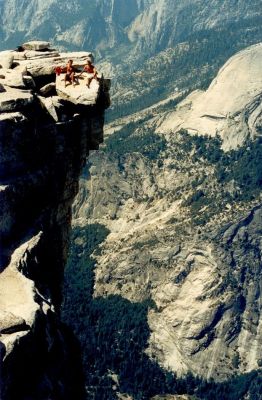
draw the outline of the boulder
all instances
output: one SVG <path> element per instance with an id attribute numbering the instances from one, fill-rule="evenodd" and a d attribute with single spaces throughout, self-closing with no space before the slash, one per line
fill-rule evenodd
<path id="1" fill-rule="evenodd" d="M 23 91 L 15 88 L 13 88 L 3 85 L 4 89 L 6 90 L 5 92 L 0 94 L 0 112 L 5 112 L 16 111 L 30 104 L 34 101 L 34 97 L 32 93 L 30 91 L 24 90 Z"/>
<path id="2" fill-rule="evenodd" d="M 23 49 L 28 50 L 32 50 L 39 51 L 47 49 L 51 48 L 50 47 L 50 43 L 46 41 L 29 41 L 31 42 L 24 43 L 22 46 Z"/>
<path id="3" fill-rule="evenodd" d="M 3 68 L 7 68 L 5 69 L 11 68 L 12 65 L 14 60 L 14 55 L 12 51 L 2 51 L 4 52 L 0 52 L 0 66 Z"/>
<path id="4" fill-rule="evenodd" d="M 26 87 L 24 82 L 23 75 L 27 73 L 26 72 L 22 67 L 22 69 L 20 68 L 15 70 L 11 69 L 3 69 L 5 68 L 1 69 L 0 79 L 0 83 L 10 87 L 17 88 L 24 88 Z"/>
<path id="5" fill-rule="evenodd" d="M 23 75 L 23 80 L 26 87 L 26 88 L 34 90 L 36 87 L 35 81 L 34 81 L 33 77 L 29 76 L 30 75 L 25 75 L 24 77 Z"/>
<path id="6" fill-rule="evenodd" d="M 25 57 L 26 51 L 13 51 L 14 59 L 15 63 L 17 61 L 24 60 L 26 59 L 26 55 Z"/>
<path id="7" fill-rule="evenodd" d="M 55 91 L 56 87 L 56 86 L 55 82 L 52 82 L 44 86 L 39 90 L 41 91 L 39 91 L 42 96 L 46 96 L 50 94 L 51 92 Z"/>

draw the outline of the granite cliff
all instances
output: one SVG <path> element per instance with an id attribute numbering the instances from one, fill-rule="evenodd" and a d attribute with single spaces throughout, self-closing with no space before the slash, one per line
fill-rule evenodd
<path id="1" fill-rule="evenodd" d="M 100 77 L 99 81 L 92 81 L 90 88 L 86 88 L 84 76 L 78 79 L 75 86 L 64 86 L 63 75 L 55 77 L 54 68 L 65 64 L 69 58 L 73 59 L 76 68 L 82 67 L 88 59 L 92 59 L 92 54 L 87 52 L 75 53 L 60 53 L 50 47 L 49 42 L 28 42 L 19 47 L 19 51 L 0 52 L 0 177 L 1 181 L 0 192 L 0 247 L 1 260 L 0 269 L 0 342 L 1 346 L 0 383 L 0 399 L 82 399 L 81 364 L 76 340 L 59 319 L 63 270 L 67 255 L 71 216 L 71 206 L 78 189 L 78 180 L 90 149 L 98 149 L 103 140 L 104 111 L 109 105 L 109 82 Z"/>

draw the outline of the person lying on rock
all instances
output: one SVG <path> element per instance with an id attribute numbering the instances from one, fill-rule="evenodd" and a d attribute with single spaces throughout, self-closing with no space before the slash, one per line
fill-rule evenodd
<path id="1" fill-rule="evenodd" d="M 87 60 L 87 64 L 84 67 L 79 76 L 81 76 L 83 72 L 86 72 L 87 74 L 87 81 L 86 86 L 89 88 L 92 81 L 94 79 L 98 80 L 97 73 L 97 71 L 95 67 L 91 62 L 90 60 Z"/>

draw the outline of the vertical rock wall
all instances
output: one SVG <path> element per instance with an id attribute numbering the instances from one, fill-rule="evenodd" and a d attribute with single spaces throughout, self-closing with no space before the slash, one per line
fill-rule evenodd
<path id="1" fill-rule="evenodd" d="M 59 320 L 59 308 L 61 301 L 61 289 L 63 270 L 67 255 L 71 218 L 71 206 L 78 189 L 78 180 L 89 150 L 98 148 L 103 139 L 104 110 L 108 105 L 108 90 L 102 77 L 99 83 L 94 82 L 91 105 L 84 101 L 75 101 L 74 97 L 63 98 L 55 93 L 53 67 L 65 60 L 57 55 L 54 61 L 48 50 L 44 55 L 36 52 L 26 57 L 26 50 L 19 53 L 20 63 L 15 60 L 17 53 L 8 53 L 9 67 L 0 69 L 0 221 L 0 353 L 1 360 L 0 371 L 0 400 L 45 399 L 82 399 L 84 387 L 81 378 L 81 365 L 78 346 L 73 336 Z M 41 89 L 42 83 L 51 83 L 52 93 L 43 96 Z M 85 86 L 84 99 L 88 98 L 88 90 Z M 43 69 L 43 65 L 47 65 L 49 69 Z M 63 57 L 70 58 L 70 54 Z"/>

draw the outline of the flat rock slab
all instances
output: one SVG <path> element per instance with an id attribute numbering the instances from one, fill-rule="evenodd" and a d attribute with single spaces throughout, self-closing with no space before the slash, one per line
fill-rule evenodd
<path id="1" fill-rule="evenodd" d="M 31 51 L 27 51 L 23 52 L 23 58 L 28 59 L 36 59 L 54 57 L 58 57 L 60 56 L 58 52 L 55 50 L 45 51 L 41 51 L 29 50 Z M 21 53 L 20 54 L 21 56 Z"/>
<path id="2" fill-rule="evenodd" d="M 25 320 L 20 316 L 18 316 L 10 312 L 0 310 L 0 333 L 5 333 L 14 332 L 23 329 L 25 329 L 26 325 Z"/>
<path id="3" fill-rule="evenodd" d="M 15 112 L 13 113 L 7 112 L 9 113 L 0 113 L 0 130 L 1 128 L 1 123 L 3 123 L 13 121 L 17 123 L 20 123 L 26 119 L 24 115 L 19 112 Z"/>
<path id="4" fill-rule="evenodd" d="M 4 86 L 5 92 L 0 93 L 0 111 L 3 112 L 15 111 L 20 109 L 30 104 L 34 101 L 34 97 L 32 93 L 29 91 L 25 91 L 13 88 L 6 86 Z"/>
<path id="5" fill-rule="evenodd" d="M 50 45 L 50 43 L 46 41 L 31 41 L 23 44 L 22 47 L 27 50 L 37 50 L 35 51 L 49 49 Z"/>
<path id="6" fill-rule="evenodd" d="M 41 76 L 50 75 L 54 74 L 54 68 L 60 66 L 65 67 L 69 59 L 73 59 L 73 63 L 76 68 L 81 68 L 85 65 L 88 59 L 92 60 L 93 58 L 92 53 L 88 52 L 82 52 L 62 53 L 58 56 L 47 56 L 43 53 L 42 57 L 38 57 L 31 59 L 26 59 L 26 53 L 16 52 L 17 56 L 15 54 L 15 60 L 17 59 L 16 56 L 20 57 L 18 60 L 20 66 L 22 66 L 27 69 L 28 72 L 34 77 Z"/>
<path id="7" fill-rule="evenodd" d="M 25 70 L 20 68 L 15 70 L 11 69 L 6 69 L 2 68 L 1 70 L 0 68 L 0 84 L 15 88 L 25 88 L 26 86 L 23 79 L 23 75 L 27 73 L 26 72 Z"/>
<path id="8" fill-rule="evenodd" d="M 63 60 L 64 58 L 67 62 L 71 58 L 74 62 L 75 67 L 80 66 L 80 63 L 78 66 L 78 60 L 81 60 L 81 66 L 82 64 L 83 66 L 85 65 L 87 60 L 89 60 L 93 63 L 94 62 L 94 58 L 91 52 L 68 52 L 64 53 L 60 53 L 60 56 Z M 83 65 L 82 62 L 84 60 L 85 60 L 85 64 Z"/>
<path id="9" fill-rule="evenodd" d="M 74 86 L 68 82 L 65 88 L 65 74 L 60 74 L 56 79 L 56 89 L 59 96 L 64 99 L 70 101 L 75 104 L 88 105 L 92 105 L 96 104 L 99 92 L 99 83 L 97 80 L 93 79 L 91 83 L 89 89 L 86 85 L 87 81 L 87 74 L 83 73 L 79 79 L 76 73 L 76 86 Z"/>

